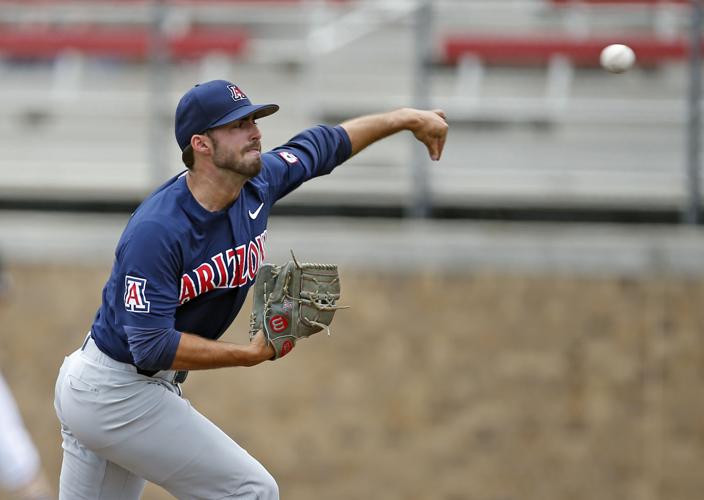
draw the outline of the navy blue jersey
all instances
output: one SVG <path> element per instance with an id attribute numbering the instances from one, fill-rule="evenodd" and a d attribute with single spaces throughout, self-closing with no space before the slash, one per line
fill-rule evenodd
<path id="1" fill-rule="evenodd" d="M 329 173 L 352 154 L 349 138 L 342 127 L 318 126 L 304 131 L 282 146 L 262 154 L 262 171 L 246 183 L 234 203 L 223 211 L 209 212 L 196 201 L 187 186 L 185 172 L 171 179 L 149 196 L 133 214 L 117 245 L 113 269 L 102 293 L 102 302 L 92 326 L 92 334 L 98 347 L 112 358 L 149 370 L 169 369 L 172 364 L 180 338 L 180 332 L 187 332 L 211 339 L 218 339 L 232 322 L 240 310 L 259 267 L 266 255 L 267 222 L 272 204 L 308 179 Z"/>

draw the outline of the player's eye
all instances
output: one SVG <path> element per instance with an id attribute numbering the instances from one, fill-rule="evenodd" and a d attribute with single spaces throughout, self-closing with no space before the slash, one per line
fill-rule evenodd
<path id="1" fill-rule="evenodd" d="M 244 127 L 245 125 L 249 126 L 250 125 L 257 125 L 256 121 L 252 118 L 248 118 L 248 119 L 239 120 L 235 122 L 232 123 L 230 127 L 232 129 L 236 129 Z"/>

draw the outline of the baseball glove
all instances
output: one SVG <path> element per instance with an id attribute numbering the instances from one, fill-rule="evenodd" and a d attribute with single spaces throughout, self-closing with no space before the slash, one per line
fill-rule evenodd
<path id="1" fill-rule="evenodd" d="M 305 338 L 324 329 L 330 334 L 329 326 L 337 309 L 345 307 L 336 305 L 340 295 L 340 284 L 337 266 L 328 264 L 299 263 L 292 252 L 292 260 L 281 266 L 267 263 L 262 265 L 258 271 L 254 287 L 253 307 L 250 319 L 250 341 L 259 330 L 263 330 L 268 342 L 274 347 L 275 353 L 273 360 L 282 357 L 292 350 L 298 339 Z"/>

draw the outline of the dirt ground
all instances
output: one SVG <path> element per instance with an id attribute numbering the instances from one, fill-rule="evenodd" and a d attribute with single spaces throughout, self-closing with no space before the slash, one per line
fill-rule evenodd
<path id="1" fill-rule="evenodd" d="M 701 392 L 704 379 L 704 280 L 660 277 L 626 278 L 489 274 L 469 271 L 455 276 L 428 274 L 371 276 L 352 269 L 343 269 L 343 300 L 353 307 L 336 315 L 332 338 L 320 335 L 305 341 L 283 360 L 254 367 L 192 373 L 183 390 L 195 406 L 259 459 L 276 476 L 284 499 L 493 500 L 699 500 L 704 490 L 704 399 Z M 52 404 L 54 379 L 64 356 L 81 343 L 96 309 L 108 268 L 14 267 L 10 268 L 16 285 L 12 299 L 1 307 L 0 364 L 43 457 L 46 471 L 55 487 L 58 483 L 61 455 L 58 427 Z M 244 313 L 224 338 L 236 342 L 246 341 L 246 317 Z M 160 488 L 149 485 L 143 498 L 150 500 L 172 498 Z"/>

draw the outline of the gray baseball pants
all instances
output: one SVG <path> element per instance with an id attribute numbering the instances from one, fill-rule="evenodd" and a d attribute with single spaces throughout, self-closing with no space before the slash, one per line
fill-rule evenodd
<path id="1" fill-rule="evenodd" d="M 161 486 L 178 499 L 279 499 L 277 483 L 264 467 L 235 442 L 182 398 L 178 384 L 173 383 L 175 371 L 162 371 L 151 377 L 138 374 L 134 366 L 116 361 L 100 351 L 92 340 L 88 339 L 81 348 L 65 359 L 57 380 L 55 396 L 55 408 L 61 424 L 63 459 L 60 481 L 60 500 L 123 500 L 140 499 L 146 480 Z"/>

